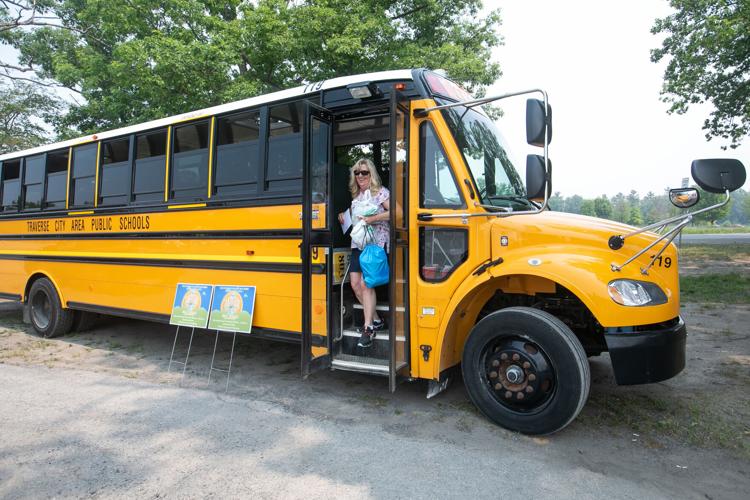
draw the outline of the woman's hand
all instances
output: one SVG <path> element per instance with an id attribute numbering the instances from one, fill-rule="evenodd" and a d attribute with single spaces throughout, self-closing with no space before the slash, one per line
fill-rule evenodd
<path id="1" fill-rule="evenodd" d="M 343 224 L 344 222 L 344 212 L 338 214 L 338 220 L 340 224 Z"/>

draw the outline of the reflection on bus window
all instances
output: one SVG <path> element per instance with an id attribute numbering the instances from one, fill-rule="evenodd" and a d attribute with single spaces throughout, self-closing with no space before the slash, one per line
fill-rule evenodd
<path id="1" fill-rule="evenodd" d="M 463 202 L 460 196 L 458 187 L 447 159 L 440 143 L 435 134 L 433 126 L 430 122 L 424 122 L 420 128 L 420 206 L 427 208 L 452 207 L 463 207 Z"/>
<path id="2" fill-rule="evenodd" d="M 296 101 L 270 108 L 269 117 L 268 155 L 265 184 L 265 190 L 273 192 L 286 192 L 291 191 L 297 194 L 301 194 L 302 176 L 302 161 L 303 139 L 302 134 L 304 101 Z"/>
<path id="3" fill-rule="evenodd" d="M 46 180 L 47 184 L 44 205 L 45 209 L 65 209 L 68 160 L 68 149 L 47 154 L 46 171 Z"/>
<path id="4" fill-rule="evenodd" d="M 464 229 L 459 229 L 432 227 L 422 227 L 420 231 L 420 275 L 423 280 L 430 282 L 438 282 L 446 280 L 455 269 L 468 258 L 468 232 Z"/>
<path id="5" fill-rule="evenodd" d="M 107 141 L 103 142 L 101 151 L 102 157 L 101 182 L 99 194 L 99 205 L 106 206 L 127 204 L 130 200 L 131 178 L 130 147 L 130 138 Z"/>
<path id="6" fill-rule="evenodd" d="M 20 204 L 20 197 L 21 191 L 20 180 L 21 160 L 5 161 L 2 165 L 2 211 L 5 212 L 17 211 Z"/>
<path id="7" fill-rule="evenodd" d="M 217 149 L 216 164 L 214 170 L 214 196 L 230 198 L 244 198 L 256 195 L 260 160 L 259 154 L 260 112 L 255 111 L 218 119 Z"/>
<path id="8" fill-rule="evenodd" d="M 98 143 L 93 143 L 73 149 L 71 180 L 71 196 L 70 207 L 90 207 L 94 205 L 94 190 L 96 167 Z"/>
<path id="9" fill-rule="evenodd" d="M 156 132 L 137 136 L 136 144 L 136 155 L 133 194 L 133 202 L 163 201 L 164 196 L 164 186 L 166 162 L 166 152 L 167 130 L 161 130 Z"/>
<path id="10" fill-rule="evenodd" d="M 23 210 L 40 210 L 42 205 L 42 199 L 44 191 L 45 159 L 44 154 L 25 159 L 23 185 Z"/>
<path id="11" fill-rule="evenodd" d="M 171 182 L 170 199 L 193 201 L 205 199 L 207 195 L 209 126 L 208 121 L 178 127 L 174 128 L 174 151 L 170 170 Z"/>

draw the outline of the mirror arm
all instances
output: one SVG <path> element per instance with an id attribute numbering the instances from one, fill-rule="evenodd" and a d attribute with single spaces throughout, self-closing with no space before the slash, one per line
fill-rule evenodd
<path id="1" fill-rule="evenodd" d="M 615 238 L 619 238 L 623 240 L 635 235 L 651 230 L 661 228 L 669 224 L 680 221 L 683 219 L 702 213 L 724 206 L 730 201 L 730 194 L 728 190 L 725 193 L 726 198 L 720 203 L 692 212 L 685 214 L 681 214 L 652 224 L 636 230 L 625 235 L 612 236 Z M 620 247 L 614 248 L 616 251 Z"/>
<path id="2" fill-rule="evenodd" d="M 623 268 L 665 239 L 669 238 L 669 240 L 658 254 L 659 256 L 679 232 L 688 224 L 689 224 L 692 218 L 692 214 L 687 214 L 686 219 L 679 224 L 674 228 L 657 239 L 628 259 L 621 265 L 611 264 L 611 271 L 618 272 Z M 651 266 L 656 257 L 655 257 L 646 269 L 646 273 L 642 268 L 641 272 L 647 275 L 647 271 Z"/>

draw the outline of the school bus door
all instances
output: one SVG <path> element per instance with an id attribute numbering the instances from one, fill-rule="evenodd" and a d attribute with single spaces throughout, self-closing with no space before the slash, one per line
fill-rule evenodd
<path id="1" fill-rule="evenodd" d="M 306 101 L 303 149 L 303 190 L 301 259 L 302 263 L 302 316 L 302 376 L 306 376 L 331 365 L 331 306 L 330 295 L 332 247 L 331 191 L 333 114 L 329 111 Z"/>

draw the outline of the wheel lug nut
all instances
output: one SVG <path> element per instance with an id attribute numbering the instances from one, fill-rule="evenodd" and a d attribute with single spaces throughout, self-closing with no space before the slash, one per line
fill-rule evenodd
<path id="1" fill-rule="evenodd" d="M 523 366 L 524 369 L 529 369 L 531 365 L 530 364 L 527 360 L 526 362 L 524 362 L 522 366 Z"/>
<path id="2" fill-rule="evenodd" d="M 535 389 L 531 386 L 527 386 L 525 390 L 528 393 L 532 393 L 534 390 Z"/>
<path id="3" fill-rule="evenodd" d="M 512 396 L 512 395 L 511 391 L 506 391 L 505 393 L 505 397 L 507 398 L 511 398 Z"/>
<path id="4" fill-rule="evenodd" d="M 502 389 L 502 385 L 500 383 L 496 383 L 498 384 L 495 384 L 494 389 L 500 391 L 498 390 Z"/>
<path id="5" fill-rule="evenodd" d="M 524 394 L 523 392 L 519 392 L 518 394 L 517 392 L 517 399 L 520 400 L 524 399 Z"/>
<path id="6" fill-rule="evenodd" d="M 512 357 L 513 361 L 518 361 L 520 359 L 520 355 L 518 353 L 514 353 Z"/>
<path id="7" fill-rule="evenodd" d="M 500 357 L 501 361 L 502 359 L 503 361 L 508 359 L 508 354 L 506 353 L 502 353 Z"/>
<path id="8" fill-rule="evenodd" d="M 497 378 L 498 374 L 496 371 L 492 371 L 489 376 L 493 379 Z"/>
<path id="9" fill-rule="evenodd" d="M 534 381 L 536 380 L 536 375 L 532 373 L 528 375 L 528 380 L 533 382 Z"/>
<path id="10" fill-rule="evenodd" d="M 493 360 L 492 362 L 492 366 L 494 367 L 498 367 L 500 364 L 501 363 L 497 360 Z"/>

